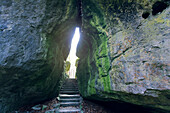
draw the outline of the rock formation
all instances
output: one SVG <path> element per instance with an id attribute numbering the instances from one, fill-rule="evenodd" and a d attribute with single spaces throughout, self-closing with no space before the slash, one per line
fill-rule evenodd
<path id="1" fill-rule="evenodd" d="M 7 112 L 15 110 L 24 105 L 35 104 L 57 96 L 60 88 L 60 83 L 62 79 L 63 66 L 69 52 L 72 37 L 76 26 L 81 26 L 81 39 L 78 46 L 78 53 L 79 61 L 77 71 L 77 75 L 80 91 L 83 97 L 91 99 L 106 100 L 110 101 L 115 100 L 134 104 L 147 106 L 164 110 L 170 110 L 170 105 L 169 101 L 170 93 L 170 78 L 169 74 L 170 68 L 169 39 L 170 15 L 169 0 L 0 0 L 0 112 Z"/>
<path id="2" fill-rule="evenodd" d="M 77 73 L 78 78 L 79 82 L 79 86 L 81 90 L 81 94 L 86 98 L 102 100 L 118 100 L 139 105 L 144 105 L 163 109 L 170 110 L 169 95 L 170 97 L 170 82 L 169 69 L 170 63 L 169 28 L 170 26 L 169 1 L 161 0 L 154 0 L 150 1 L 146 0 L 112 0 L 108 1 L 104 0 L 83 0 L 82 3 L 83 11 L 83 15 L 82 19 L 83 23 L 82 30 L 82 39 L 79 44 L 78 51 L 78 57 L 80 58 Z"/>
<path id="3" fill-rule="evenodd" d="M 62 0 L 0 0 L 0 112 L 4 112 L 10 110 L 17 109 L 18 107 L 46 100 L 57 96 L 59 89 L 60 80 L 62 76 L 64 60 L 67 56 L 69 52 L 70 42 L 74 32 L 77 22 L 77 4 L 75 0 L 64 1 Z"/>

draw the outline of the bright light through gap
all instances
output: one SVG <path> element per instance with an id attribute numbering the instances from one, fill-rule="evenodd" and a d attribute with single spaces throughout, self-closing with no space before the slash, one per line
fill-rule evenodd
<path id="1" fill-rule="evenodd" d="M 69 71 L 67 73 L 69 76 L 69 78 L 75 78 L 76 70 L 76 64 L 75 66 L 76 62 L 76 61 L 78 58 L 76 55 L 77 46 L 80 38 L 80 31 L 79 27 L 76 27 L 74 35 L 72 40 L 70 52 L 67 58 L 67 62 L 68 61 L 71 63 Z"/>

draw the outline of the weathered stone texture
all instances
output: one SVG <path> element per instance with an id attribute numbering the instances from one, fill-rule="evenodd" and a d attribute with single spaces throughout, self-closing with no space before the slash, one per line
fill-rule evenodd
<path id="1" fill-rule="evenodd" d="M 170 64 L 170 48 L 169 44 L 170 40 L 169 37 L 170 17 L 169 13 L 170 9 L 169 7 L 169 2 L 163 0 L 159 3 L 166 4 L 167 8 L 157 13 L 158 14 L 153 13 L 153 5 L 158 3 L 157 9 L 160 8 L 158 0 L 153 0 L 149 2 L 146 0 L 137 1 L 129 0 L 108 1 L 100 0 L 87 0 L 83 2 L 83 16 L 83 34 L 84 40 L 80 42 L 79 47 L 80 47 L 78 55 L 79 55 L 80 59 L 78 68 L 77 73 L 79 81 L 81 92 L 85 97 L 91 98 L 95 98 L 94 95 L 104 98 L 116 99 L 135 104 L 141 105 L 145 105 L 164 109 L 169 110 L 170 102 L 169 104 L 170 86 L 169 70 Z M 149 13 L 148 17 L 144 18 L 143 14 L 147 12 Z M 87 53 L 80 49 L 86 48 Z M 86 54 L 87 56 L 83 55 Z"/>
<path id="2" fill-rule="evenodd" d="M 76 7 L 81 1 L 77 0 L 0 0 L 0 112 L 8 112 L 16 109 L 22 106 L 38 102 L 52 98 L 57 95 L 63 70 L 63 64 L 69 52 L 70 43 L 76 25 L 80 25 L 82 20 L 82 36 L 79 44 L 78 55 L 80 57 L 77 74 L 81 94 L 85 97 L 106 100 L 117 100 L 135 104 L 148 106 L 165 110 L 170 110 L 170 105 L 169 101 L 170 93 L 170 79 L 169 73 L 170 65 L 169 26 L 170 10 L 169 6 L 170 2 L 167 0 L 82 0 L 82 14 L 80 16 L 80 7 Z"/>
<path id="3" fill-rule="evenodd" d="M 62 76 L 64 59 L 65 59 L 69 52 L 70 40 L 72 37 L 76 24 L 76 17 L 77 13 L 76 9 L 76 2 L 73 0 L 68 1 L 58 0 L 0 0 L 0 112 L 4 112 L 10 110 L 12 110 L 24 105 L 29 104 L 36 103 L 48 99 L 52 98 L 57 95 L 59 88 L 59 82 Z"/>

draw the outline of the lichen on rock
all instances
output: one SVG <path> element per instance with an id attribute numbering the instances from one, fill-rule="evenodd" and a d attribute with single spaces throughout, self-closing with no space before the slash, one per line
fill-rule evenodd
<path id="1" fill-rule="evenodd" d="M 114 99 L 130 103 L 158 108 L 159 109 L 170 110 L 168 106 L 170 106 L 168 99 L 170 94 L 170 90 L 169 65 L 169 44 L 168 46 L 169 38 L 169 32 L 168 34 L 169 26 L 169 2 L 164 0 L 153 0 L 149 2 L 146 0 L 135 1 L 131 0 L 103 1 L 105 0 L 83 0 L 82 4 L 83 4 L 83 39 L 80 43 L 78 47 L 79 48 L 78 55 L 80 59 L 77 72 L 79 83 L 80 89 L 83 96 L 87 98 L 99 99 L 100 97 L 102 100 L 109 99 Z M 167 5 L 162 12 L 160 12 L 155 15 L 151 15 L 152 9 L 158 1 Z M 144 11 L 150 14 L 145 18 L 143 16 Z M 99 98 L 95 98 L 95 96 Z"/>

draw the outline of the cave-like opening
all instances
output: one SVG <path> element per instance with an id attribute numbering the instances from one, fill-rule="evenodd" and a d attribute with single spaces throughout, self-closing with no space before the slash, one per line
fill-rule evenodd
<path id="1" fill-rule="evenodd" d="M 155 15 L 162 12 L 164 10 L 169 6 L 165 3 L 160 1 L 157 1 L 154 5 L 153 3 L 152 10 L 152 14 Z"/>
<path id="2" fill-rule="evenodd" d="M 66 60 L 66 65 L 67 69 L 66 67 L 66 73 L 69 77 L 70 78 L 76 78 L 76 72 L 78 60 L 79 59 L 76 55 L 77 47 L 80 37 L 80 28 L 78 27 L 76 27 L 75 30 L 74 36 L 73 36 L 71 44 L 71 48 L 68 56 Z"/>

